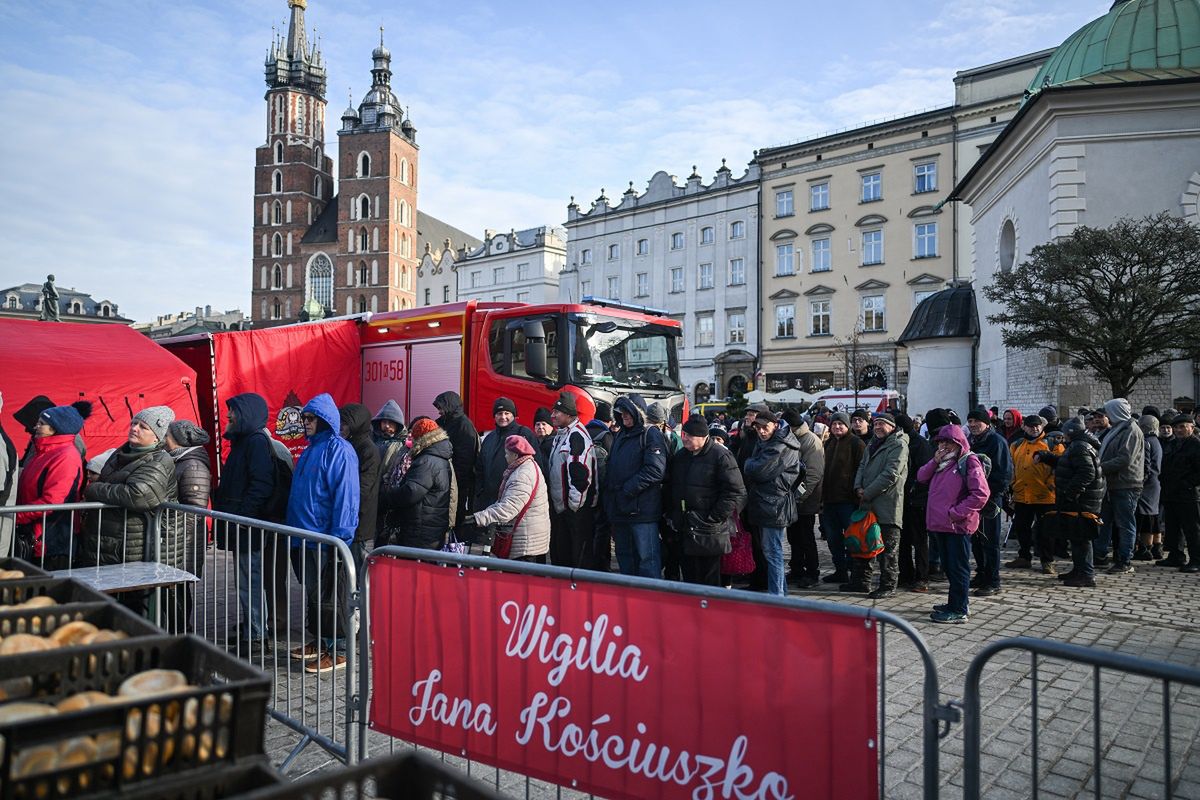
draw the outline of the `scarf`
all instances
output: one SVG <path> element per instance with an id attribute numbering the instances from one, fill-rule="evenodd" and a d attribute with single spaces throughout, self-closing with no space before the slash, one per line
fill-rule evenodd
<path id="1" fill-rule="evenodd" d="M 505 488 L 510 477 L 517 468 L 523 464 L 532 460 L 535 456 L 527 455 L 523 455 L 508 465 L 502 475 L 499 491 L 499 495 L 502 496 Z"/>

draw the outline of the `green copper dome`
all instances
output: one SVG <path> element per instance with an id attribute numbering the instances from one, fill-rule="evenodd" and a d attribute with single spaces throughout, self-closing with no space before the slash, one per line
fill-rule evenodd
<path id="1" fill-rule="evenodd" d="M 1064 41 L 1043 66 L 1029 86 L 1029 94 L 1050 86 L 1135 82 L 1200 76 L 1200 0 L 1117 0 L 1107 14 L 1087 24 Z"/>

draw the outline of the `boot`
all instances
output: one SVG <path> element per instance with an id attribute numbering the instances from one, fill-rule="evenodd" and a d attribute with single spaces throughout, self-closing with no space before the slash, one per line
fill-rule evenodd
<path id="1" fill-rule="evenodd" d="M 1162 543 L 1160 542 L 1155 542 L 1151 548 L 1151 559 L 1157 561 L 1164 558 Z"/>
<path id="2" fill-rule="evenodd" d="M 1136 550 L 1132 558 L 1137 561 L 1147 561 L 1154 560 L 1149 548 L 1144 545 L 1139 545 Z"/>

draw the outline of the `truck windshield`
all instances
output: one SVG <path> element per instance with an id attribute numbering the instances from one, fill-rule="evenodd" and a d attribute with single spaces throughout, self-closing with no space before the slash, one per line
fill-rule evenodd
<path id="1" fill-rule="evenodd" d="M 664 325 L 592 314 L 571 314 L 569 318 L 572 382 L 581 385 L 613 386 L 625 388 L 658 387 L 675 390 L 679 388 L 677 356 L 677 330 Z"/>

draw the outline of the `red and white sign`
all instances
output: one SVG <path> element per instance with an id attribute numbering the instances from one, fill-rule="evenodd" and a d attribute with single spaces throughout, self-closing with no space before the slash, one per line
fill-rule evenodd
<path id="1" fill-rule="evenodd" d="M 782 800 L 789 798 L 868 798 L 877 796 L 877 632 L 858 618 L 644 590 L 456 568 L 381 557 L 371 560 L 370 584 L 373 670 L 372 727 L 402 739 L 611 799 Z"/>

